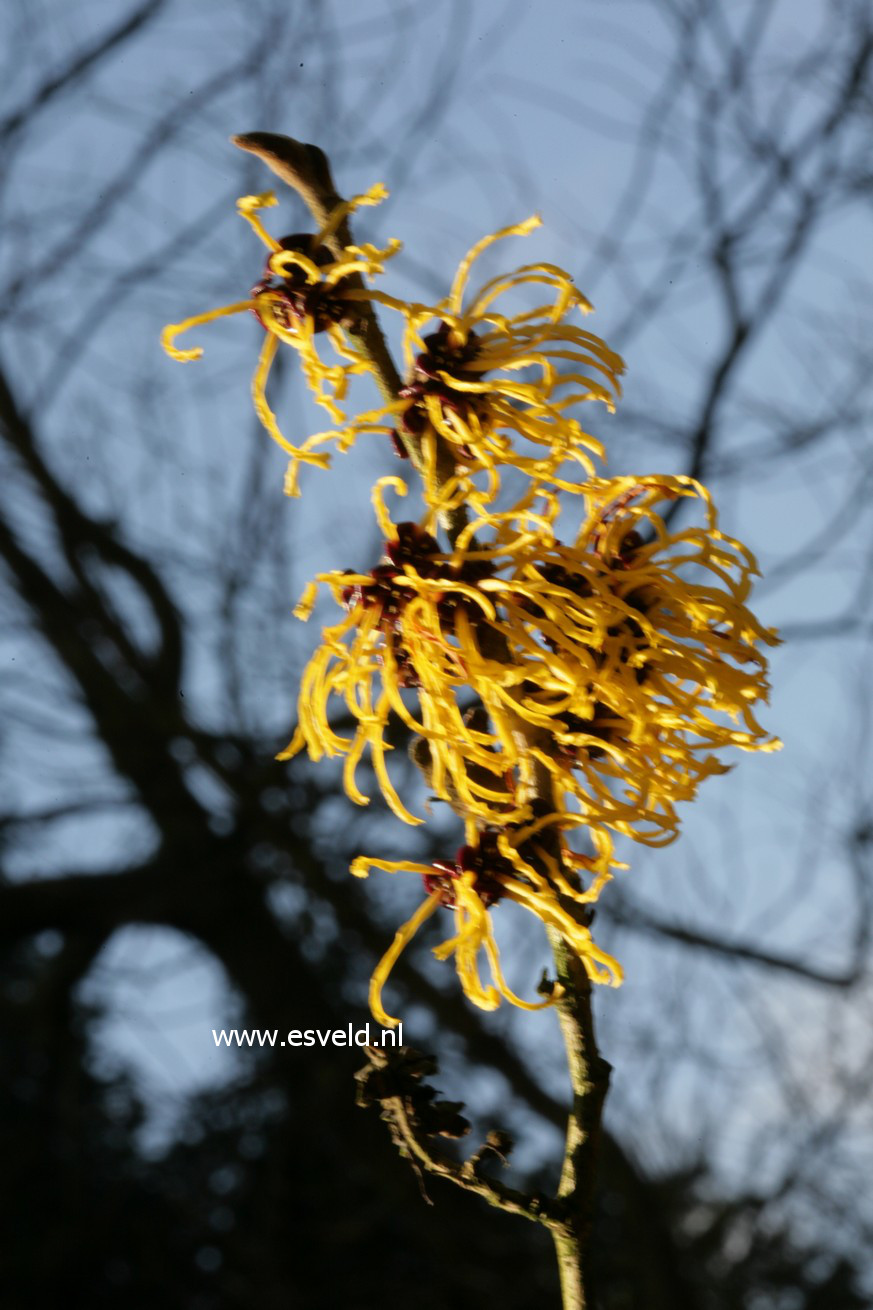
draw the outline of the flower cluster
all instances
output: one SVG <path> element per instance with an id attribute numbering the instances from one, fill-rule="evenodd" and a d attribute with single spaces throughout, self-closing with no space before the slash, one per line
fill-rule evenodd
<path id="1" fill-rule="evenodd" d="M 727 745 L 753 751 L 777 746 L 754 718 L 754 706 L 767 698 L 766 663 L 760 648 L 776 642 L 745 605 L 756 564 L 749 551 L 719 531 L 715 510 L 701 485 L 682 476 L 591 481 L 587 489 L 588 514 L 575 542 L 563 545 L 554 534 L 555 501 L 546 516 L 517 509 L 472 522 L 462 541 L 443 554 L 433 536 L 414 523 L 392 524 L 376 496 L 387 538 L 383 561 L 367 574 L 320 575 L 348 614 L 329 629 L 304 674 L 298 704 L 298 728 L 286 757 L 305 747 L 312 758 L 345 756 L 345 790 L 356 803 L 367 804 L 355 774 L 367 748 L 383 795 L 395 814 L 408 823 L 420 823 L 401 800 L 386 767 L 386 731 L 393 714 L 427 743 L 430 789 L 455 805 L 473 826 L 529 822 L 536 771 L 546 770 L 553 783 L 553 825 L 562 832 L 581 828 L 594 848 L 595 896 L 612 865 L 612 831 L 652 846 L 672 841 L 678 833 L 677 802 L 694 799 L 700 780 L 725 769 L 715 751 Z M 705 525 L 670 531 L 657 508 L 681 497 L 700 499 L 705 511 Z M 330 698 L 341 697 L 357 725 L 352 736 L 341 736 L 330 727 Z M 315 595 L 311 587 L 297 611 L 305 618 Z M 471 690 L 481 713 L 467 712 Z"/>
<path id="2" fill-rule="evenodd" d="M 426 897 L 409 921 L 398 930 L 393 942 L 377 966 L 370 983 L 370 1005 L 376 1021 L 386 1027 L 398 1021 L 386 1013 L 382 1001 L 382 988 L 401 952 L 422 925 L 441 906 L 454 911 L 455 934 L 433 950 L 437 960 L 454 956 L 462 988 L 470 1000 L 484 1010 L 494 1010 L 503 998 L 519 1008 L 530 1011 L 545 1008 L 560 998 L 559 984 L 551 986 L 543 1001 L 524 1001 L 509 988 L 503 975 L 489 912 L 501 900 L 516 902 L 558 933 L 581 960 L 591 980 L 616 985 L 623 978 L 619 964 L 593 942 L 587 922 L 586 895 L 580 891 L 572 868 L 564 867 L 536 839 L 540 828 L 535 822 L 524 829 L 481 829 L 473 844 L 461 847 L 453 860 L 437 860 L 432 865 L 361 858 L 354 860 L 351 872 L 365 878 L 373 867 L 390 874 L 405 871 L 421 874 Z M 493 981 L 484 986 L 479 971 L 479 956 L 484 951 Z"/>
<path id="3" fill-rule="evenodd" d="M 603 457 L 603 447 L 567 412 L 582 401 L 597 400 L 613 411 L 624 361 L 597 336 L 569 320 L 574 311 L 586 315 L 592 308 L 565 271 L 549 263 L 530 264 L 486 281 L 463 305 L 471 268 L 482 253 L 501 238 L 531 233 L 541 222 L 533 216 L 522 223 L 502 229 L 478 242 L 462 261 L 449 295 L 434 305 L 402 301 L 376 290 L 371 299 L 402 314 L 405 323 L 403 345 L 408 380 L 394 403 L 361 415 L 340 430 L 319 435 L 314 442 L 338 440 L 345 449 L 363 432 L 392 434 L 399 454 L 405 451 L 397 436 L 416 438 L 422 450 L 425 502 L 435 510 L 455 504 L 489 505 L 500 495 L 502 470 L 515 469 L 537 486 L 579 492 L 581 483 L 563 468 L 575 464 L 587 476 L 594 474 L 593 456 Z M 529 286 L 544 286 L 551 298 L 547 304 L 508 315 L 495 307 L 501 297 Z M 437 476 L 437 444 L 441 441 L 451 450 L 455 476 L 442 483 Z"/>
<path id="4" fill-rule="evenodd" d="M 262 423 L 291 459 L 285 490 L 296 496 L 300 463 L 327 468 L 330 456 L 317 448 L 331 442 L 347 450 L 362 432 L 391 434 L 397 453 L 406 454 L 400 436 L 413 436 L 421 447 L 427 502 L 438 509 L 467 500 L 493 502 L 500 489 L 500 467 L 508 465 L 543 484 L 575 491 L 579 481 L 560 476 L 568 461 L 593 474 L 592 455 L 603 456 L 602 446 L 566 411 L 581 401 L 595 398 L 613 410 L 624 363 L 599 337 L 566 320 L 574 310 L 586 315 L 592 308 L 564 271 L 549 263 L 531 264 L 483 283 L 465 308 L 463 303 L 471 266 L 499 238 L 529 233 L 541 224 L 536 216 L 484 238 L 463 259 L 449 296 L 434 305 L 403 301 L 362 284 L 362 276 L 377 277 L 402 244 L 392 239 L 384 249 L 348 243 L 335 258 L 328 246 L 351 212 L 386 198 L 386 189 L 380 185 L 336 207 L 319 232 L 275 238 L 265 229 L 257 213 L 277 203 L 273 192 L 239 198 L 238 209 L 270 251 L 263 274 L 247 298 L 166 327 L 161 343 L 172 358 L 184 363 L 202 357 L 201 348 L 178 350 L 174 340 L 190 328 L 245 311 L 253 312 L 266 332 L 253 383 L 254 406 Z M 340 406 L 352 374 L 373 372 L 371 358 L 349 337 L 360 317 L 362 302 L 377 302 L 403 315 L 407 381 L 395 401 L 348 421 Z M 284 436 L 266 398 L 267 377 L 280 342 L 297 350 L 310 389 L 338 426 L 295 445 Z M 541 284 L 549 290 L 551 302 L 507 316 L 494 303 L 508 292 Z M 436 479 L 438 440 L 447 442 L 455 458 L 456 476 L 445 486 Z M 323 332 L 343 363 L 323 361 L 314 338 Z M 525 371 L 537 374 L 531 381 L 518 376 Z"/>
<path id="5" fill-rule="evenodd" d="M 296 495 L 299 464 L 328 465 L 325 443 L 345 449 L 366 432 L 391 436 L 398 454 L 413 452 L 423 480 L 424 518 L 394 523 L 385 503 L 386 490 L 407 494 L 400 478 L 381 478 L 372 493 L 385 554 L 369 571 L 321 574 L 307 589 L 295 613 L 309 618 L 320 583 L 326 585 L 345 615 L 327 628 L 301 679 L 296 733 L 282 756 L 342 757 L 345 792 L 357 805 L 369 803 L 357 777 L 365 754 L 387 806 L 406 824 L 424 823 L 403 801 L 386 762 L 398 725 L 406 729 L 434 796 L 449 803 L 465 824 L 465 843 L 454 859 L 427 864 L 358 858 L 352 873 L 412 871 L 423 877 L 426 898 L 395 938 L 373 975 L 370 1004 L 379 1023 L 391 1024 L 381 999 L 383 985 L 404 946 L 441 906 L 454 911 L 455 934 L 434 951 L 439 959 L 454 958 L 464 992 L 478 1007 L 491 1010 L 503 999 L 532 1010 L 560 999 L 557 984 L 537 1003 L 516 997 L 503 977 L 490 917 L 494 905 L 512 900 L 534 914 L 576 954 L 594 982 L 620 982 L 621 969 L 590 937 L 590 907 L 615 869 L 614 834 L 656 847 L 678 836 L 678 803 L 692 800 L 702 779 L 725 771 L 722 749 L 771 750 L 779 746 L 754 717 L 768 691 L 765 649 L 778 639 L 753 616 L 747 604 L 757 565 L 748 549 L 722 532 L 707 489 L 682 476 L 599 477 L 592 461 L 604 453 L 570 411 L 585 400 L 614 407 L 624 363 L 604 342 L 569 319 L 591 308 L 564 271 L 549 263 L 528 264 L 467 294 L 471 267 L 494 241 L 534 230 L 536 217 L 484 238 L 463 259 L 448 295 L 433 306 L 405 301 L 364 285 L 400 246 L 352 245 L 344 223 L 351 212 L 386 195 L 376 187 L 335 209 L 318 233 L 274 239 L 256 216 L 274 197 L 244 197 L 238 207 L 271 252 L 249 299 L 167 327 L 163 346 L 178 360 L 200 355 L 174 347 L 177 334 L 223 315 L 251 309 L 266 332 L 252 391 L 261 421 L 291 457 L 287 488 Z M 383 375 L 364 343 L 377 304 L 402 315 L 406 378 L 386 405 L 348 420 L 339 407 L 352 374 Z M 336 425 L 296 445 L 286 440 L 266 400 L 266 377 L 280 342 L 298 351 L 306 380 Z M 545 287 L 548 303 L 505 314 L 496 307 L 506 295 Z M 581 528 L 558 536 L 562 491 L 580 496 Z M 439 524 L 463 506 L 467 517 L 445 549 L 439 542 Z M 331 715 L 334 704 L 343 704 L 352 729 L 340 731 Z M 323 361 L 315 339 L 323 333 L 339 362 Z M 676 513 L 682 501 L 698 508 L 698 523 Z M 479 975 L 483 951 L 492 981 Z"/>
<path id="6" fill-rule="evenodd" d="M 293 234 L 278 240 L 265 229 L 257 213 L 278 203 L 273 192 L 239 198 L 237 207 L 270 252 L 261 278 L 251 290 L 249 298 L 199 314 L 164 329 L 162 343 L 169 356 L 182 363 L 202 357 L 201 347 L 181 351 L 174 345 L 177 337 L 192 328 L 226 316 L 251 311 L 266 332 L 252 384 L 253 402 L 260 421 L 290 458 L 286 492 L 298 495 L 298 467 L 302 462 L 324 468 L 330 464 L 327 453 L 314 451 L 317 436 L 296 447 L 284 436 L 266 397 L 267 379 L 280 342 L 293 347 L 300 357 L 303 373 L 316 401 L 327 409 L 336 423 L 347 417 L 337 402 L 344 398 L 350 376 L 373 371 L 369 357 L 350 340 L 349 331 L 359 319 L 361 303 L 373 296 L 361 283 L 361 275 L 376 276 L 384 271 L 384 262 L 398 252 L 402 243 L 393 239 L 383 250 L 369 244 L 344 246 L 338 258 L 333 256 L 328 244 L 350 214 L 362 206 L 380 203 L 389 193 L 380 184 L 336 207 L 316 234 Z M 315 337 L 323 332 L 343 363 L 323 361 Z"/>

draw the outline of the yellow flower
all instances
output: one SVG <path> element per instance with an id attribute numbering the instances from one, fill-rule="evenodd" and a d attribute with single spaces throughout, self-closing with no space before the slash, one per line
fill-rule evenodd
<path id="1" fill-rule="evenodd" d="M 700 780 L 727 769 L 715 752 L 724 747 L 767 751 L 780 747 L 758 724 L 752 707 L 768 698 L 767 662 L 759 647 L 777 644 L 777 637 L 757 621 L 746 604 L 757 565 L 749 550 L 720 531 L 709 495 L 701 485 L 682 476 L 605 479 L 587 485 L 587 519 L 572 548 L 553 541 L 516 541 L 501 589 L 491 579 L 481 584 L 499 607 L 499 621 L 491 625 L 503 640 L 516 673 L 508 696 L 498 684 L 488 661 L 477 658 L 483 643 L 462 613 L 456 625 L 472 686 L 483 693 L 490 687 L 520 717 L 548 734 L 548 744 L 533 744 L 532 758 L 551 772 L 556 796 L 574 801 L 586 819 L 649 845 L 663 845 L 678 836 L 677 802 L 694 799 Z M 707 512 L 705 525 L 671 531 L 655 507 L 681 498 L 701 498 Z M 498 542 L 506 539 L 506 523 L 497 523 Z"/>
<path id="2" fill-rule="evenodd" d="M 499 715 L 500 742 L 468 722 L 460 697 L 472 683 L 464 652 L 451 633 L 455 617 L 471 606 L 484 624 L 497 619 L 497 611 L 480 584 L 493 570 L 487 558 L 442 554 L 434 537 L 414 523 L 393 524 L 381 500 L 385 485 L 405 490 L 400 480 L 385 478 L 374 489 L 378 518 L 387 539 L 385 561 L 367 574 L 335 573 L 318 576 L 350 612 L 340 623 L 324 629 L 323 642 L 304 671 L 299 694 L 297 732 L 282 758 L 289 758 L 305 747 L 311 758 L 345 756 L 344 783 L 348 796 L 359 805 L 369 803 L 356 782 L 356 769 L 367 747 L 383 795 L 393 812 L 408 824 L 422 823 L 402 802 L 387 771 L 385 730 L 392 712 L 412 731 L 427 739 L 434 752 L 433 790 L 440 796 L 459 795 L 471 818 L 498 823 L 522 821 L 530 817 L 529 804 L 515 789 L 514 770 L 528 783 L 532 780 L 534 765 Z M 354 738 L 339 736 L 328 721 L 331 697 L 341 696 L 357 723 Z M 295 613 L 308 618 L 317 585 L 311 583 Z M 401 693 L 414 688 L 418 701 L 418 717 Z M 511 682 L 516 671 L 494 665 L 494 676 Z"/>
<path id="3" fill-rule="evenodd" d="M 619 379 L 625 364 L 598 336 L 567 320 L 574 310 L 586 315 L 592 308 L 565 271 L 550 263 L 530 264 L 486 281 L 464 304 L 470 270 L 479 256 L 496 241 L 512 235 L 525 235 L 541 224 L 536 216 L 496 232 L 477 243 L 461 263 L 449 295 L 434 305 L 405 302 L 377 290 L 372 299 L 401 313 L 405 320 L 404 348 L 408 380 L 396 403 L 361 415 L 347 427 L 312 438 L 315 444 L 335 439 L 345 449 L 363 432 L 396 434 L 394 425 L 422 442 L 426 502 L 433 508 L 463 502 L 492 504 L 500 488 L 500 470 L 507 466 L 520 470 L 538 485 L 579 492 L 579 479 L 560 475 L 567 461 L 593 474 L 592 455 L 603 456 L 602 445 L 566 412 L 581 401 L 599 400 L 612 410 L 620 391 Z M 549 303 L 508 315 L 494 307 L 503 295 L 533 284 L 548 288 Z M 436 432 L 448 444 L 456 460 L 457 475 L 446 484 L 437 483 Z M 478 474 L 484 475 L 484 487 L 475 483 Z"/>
<path id="4" fill-rule="evenodd" d="M 390 873 L 408 871 L 422 875 L 427 897 L 407 923 L 398 930 L 392 943 L 374 971 L 370 986 L 370 1006 L 377 1023 L 390 1027 L 399 1022 L 385 1012 L 381 993 L 397 958 L 424 922 L 443 906 L 454 910 L 455 934 L 434 949 L 436 959 L 445 960 L 453 956 L 464 993 L 479 1009 L 494 1010 L 502 999 L 529 1012 L 554 1004 L 562 994 L 559 984 L 540 1002 L 524 1001 L 509 988 L 503 975 L 489 911 L 499 900 L 515 901 L 558 932 L 578 957 L 593 981 L 618 986 L 623 975 L 617 962 L 593 942 L 586 919 L 585 896 L 575 885 L 574 875 L 536 844 L 537 824 L 509 834 L 488 828 L 459 850 L 453 861 L 438 861 L 431 865 L 358 857 L 351 866 L 352 873 L 365 878 L 373 867 Z M 479 957 L 483 949 L 493 980 L 485 985 L 480 976 Z M 545 873 L 536 870 L 522 852 L 544 865 Z"/>
<path id="5" fill-rule="evenodd" d="M 344 397 L 350 376 L 373 370 L 367 355 L 350 343 L 345 330 L 357 320 L 357 302 L 371 298 L 373 293 L 362 286 L 361 275 L 372 276 L 384 272 L 384 262 L 400 249 L 400 243 L 393 239 L 384 250 L 369 244 L 345 246 L 340 257 L 334 259 L 326 245 L 348 215 L 362 206 L 377 204 L 389 194 L 380 183 L 365 193 L 337 206 L 317 234 L 297 234 L 278 240 L 264 228 L 257 212 L 278 203 L 273 192 L 239 198 L 237 205 L 240 212 L 269 250 L 264 277 L 253 289 L 248 299 L 208 311 L 164 328 L 161 340 L 166 353 L 182 363 L 200 358 L 202 348 L 179 350 L 174 343 L 180 334 L 221 317 L 252 311 L 266 331 L 252 386 L 254 406 L 261 423 L 291 459 L 286 484 L 287 493 L 297 496 L 297 475 L 300 462 L 327 468 L 330 456 L 312 449 L 318 438 L 308 440 L 299 448 L 286 440 L 266 399 L 267 378 L 280 341 L 298 351 L 305 377 L 318 403 L 328 410 L 335 422 L 343 422 L 346 416 L 336 402 Z M 315 339 L 323 331 L 344 363 L 327 363 L 321 359 Z"/>
<path id="6" fill-rule="evenodd" d="M 554 824 L 559 831 L 581 828 L 595 844 L 597 890 L 614 864 L 607 829 L 650 845 L 663 845 L 678 836 L 677 802 L 694 799 L 700 780 L 725 770 L 718 749 L 772 750 L 780 745 L 759 726 L 752 708 L 767 697 L 766 660 L 758 647 L 776 644 L 775 634 L 760 625 L 745 604 L 757 565 L 744 546 L 720 532 L 708 493 L 699 484 L 681 476 L 598 480 L 589 484 L 586 522 L 573 546 L 560 544 L 554 533 L 555 501 L 539 515 L 529 508 L 490 514 L 469 524 L 451 553 L 443 553 L 429 532 L 413 523 L 392 524 L 380 497 L 385 478 L 376 488 L 377 513 L 387 540 L 385 561 L 368 573 L 320 575 L 349 614 L 324 632 L 324 641 L 305 671 L 300 693 L 298 730 L 284 757 L 306 748 L 311 757 L 345 755 L 344 783 L 351 800 L 368 803 L 356 782 L 356 768 L 368 746 L 382 793 L 395 814 L 408 823 L 422 822 L 402 803 L 386 768 L 386 729 L 392 714 L 427 743 L 430 787 L 475 824 L 526 823 L 532 816 L 529 800 L 538 768 L 550 772 L 555 795 Z M 671 531 L 657 511 L 658 502 L 699 497 L 706 508 L 706 525 Z M 330 725 L 329 709 L 332 697 L 342 697 L 356 724 L 353 737 L 340 736 Z M 298 614 L 307 616 L 314 595 L 311 587 Z M 472 544 L 485 528 L 493 538 L 487 545 Z M 480 710 L 468 712 L 471 690 Z"/>

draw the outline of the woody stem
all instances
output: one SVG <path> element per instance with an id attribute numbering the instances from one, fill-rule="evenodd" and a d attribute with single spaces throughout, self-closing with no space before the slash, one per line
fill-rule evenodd
<path id="1" fill-rule="evenodd" d="M 564 1159 L 557 1198 L 564 1203 L 565 1225 L 552 1229 L 559 1269 L 564 1310 L 590 1310 L 594 1303 L 588 1257 L 595 1202 L 597 1157 L 601 1133 L 602 1110 L 609 1084 L 610 1065 L 598 1054 L 591 1001 L 591 984 L 581 963 L 554 929 L 549 929 L 558 980 L 565 992 L 557 1004 L 572 1086 L 572 1106 L 568 1120 Z"/>
<path id="2" fill-rule="evenodd" d="M 551 1211 L 547 1223 L 555 1242 L 564 1310 L 593 1310 L 587 1255 L 595 1199 L 595 1168 L 603 1104 L 608 1086 L 610 1066 L 598 1055 L 591 1004 L 591 985 L 583 966 L 556 931 L 549 929 L 561 993 L 557 1004 L 572 1087 L 572 1106 L 568 1121 L 564 1159 L 557 1197 L 557 1213 Z M 320 148 L 270 133 L 251 133 L 232 137 L 233 143 L 261 160 L 302 197 L 320 228 L 341 200 L 336 191 L 327 158 Z M 362 300 L 355 334 L 359 347 L 369 360 L 381 391 L 389 401 L 397 397 L 402 384 L 371 303 Z M 551 777 L 546 769 L 537 764 L 526 799 L 543 814 L 553 810 Z M 455 474 L 455 461 L 445 441 L 435 434 L 437 453 L 436 481 L 441 486 Z M 441 521 L 452 545 L 468 521 L 462 504 L 443 513 Z M 511 728 L 521 748 L 531 750 L 539 731 L 516 715 Z M 420 437 L 403 432 L 400 436 L 415 468 L 421 473 L 425 461 Z M 352 239 L 346 221 L 326 243 L 337 258 Z"/>

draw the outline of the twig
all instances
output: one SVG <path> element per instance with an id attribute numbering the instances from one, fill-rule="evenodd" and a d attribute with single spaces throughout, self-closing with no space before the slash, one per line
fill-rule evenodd
<path id="1" fill-rule="evenodd" d="M 498 1131 L 490 1134 L 482 1147 L 464 1161 L 455 1160 L 433 1146 L 428 1139 L 437 1135 L 454 1139 L 466 1134 L 470 1126 L 460 1115 L 462 1103 L 435 1101 L 435 1091 L 423 1081 L 424 1075 L 436 1073 L 436 1060 L 407 1047 L 396 1051 L 367 1046 L 368 1063 L 356 1076 L 359 1083 L 358 1103 L 366 1108 L 377 1102 L 382 1107 L 382 1116 L 389 1124 L 393 1141 L 400 1151 L 415 1167 L 451 1182 L 483 1198 L 492 1206 L 550 1226 L 559 1222 L 553 1202 L 538 1193 L 527 1194 L 481 1175 L 478 1168 L 490 1154 L 503 1159 L 512 1146 L 507 1134 Z"/>
<path id="2" fill-rule="evenodd" d="M 593 1305 L 586 1256 L 594 1206 L 596 1157 L 603 1103 L 608 1086 L 609 1066 L 598 1055 L 594 1035 L 590 984 L 583 967 L 556 933 L 550 933 L 562 995 L 557 1004 L 568 1060 L 573 1096 L 559 1189 L 555 1199 L 530 1196 L 478 1175 L 478 1155 L 460 1164 L 429 1146 L 409 1088 L 389 1081 L 377 1092 L 371 1085 L 365 1096 L 380 1102 L 398 1148 L 413 1162 L 417 1172 L 423 1169 L 480 1196 L 494 1206 L 544 1224 L 552 1232 L 558 1259 L 564 1310 L 588 1310 Z M 340 201 L 326 156 L 320 148 L 267 132 L 232 136 L 233 145 L 255 155 L 302 197 L 320 227 Z M 371 303 L 363 301 L 354 333 L 372 365 L 381 390 L 388 400 L 396 399 L 402 384 Z M 554 810 L 551 777 L 546 767 L 538 763 L 524 800 L 543 813 Z M 436 481 L 441 486 L 454 476 L 455 460 L 446 442 L 437 435 Z M 452 545 L 467 522 L 466 509 L 461 506 L 445 512 L 440 518 Z M 512 730 L 521 749 L 529 751 L 543 735 L 516 715 Z M 418 436 L 399 433 L 415 469 L 423 471 L 423 450 Z M 352 241 L 349 226 L 343 222 L 326 244 L 336 257 Z M 388 1071 L 387 1053 L 373 1049 L 365 1076 Z"/>
<path id="3" fill-rule="evenodd" d="M 597 1159 L 601 1134 L 602 1113 L 612 1067 L 600 1057 L 596 1042 L 591 1001 L 591 984 L 582 965 L 555 930 L 549 929 L 556 966 L 557 979 L 564 992 L 557 1005 L 570 1073 L 573 1101 L 568 1121 L 563 1165 L 557 1196 L 562 1203 L 563 1226 L 552 1228 L 559 1268 L 564 1310 L 585 1310 L 594 1304 L 588 1260 L 589 1242 L 595 1206 Z"/>

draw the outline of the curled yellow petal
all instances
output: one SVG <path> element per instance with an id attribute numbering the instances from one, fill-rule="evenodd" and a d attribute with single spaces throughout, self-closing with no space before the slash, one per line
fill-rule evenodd
<path id="1" fill-rule="evenodd" d="M 180 350 L 174 344 L 177 337 L 193 327 L 208 323 L 223 317 L 237 314 L 253 308 L 254 302 L 250 299 L 214 309 L 186 319 L 179 323 L 165 326 L 161 334 L 161 345 L 169 356 L 179 362 L 189 362 L 202 357 L 203 351 L 201 347 L 196 347 L 186 350 Z"/>
<path id="2" fill-rule="evenodd" d="M 382 991 L 395 963 L 410 940 L 414 937 L 418 930 L 433 914 L 440 905 L 441 893 L 437 892 L 430 895 L 418 908 L 413 915 L 396 933 L 391 945 L 377 965 L 371 978 L 369 989 L 369 1005 L 377 1023 L 385 1027 L 394 1027 L 400 1021 L 388 1015 L 382 1004 Z"/>

